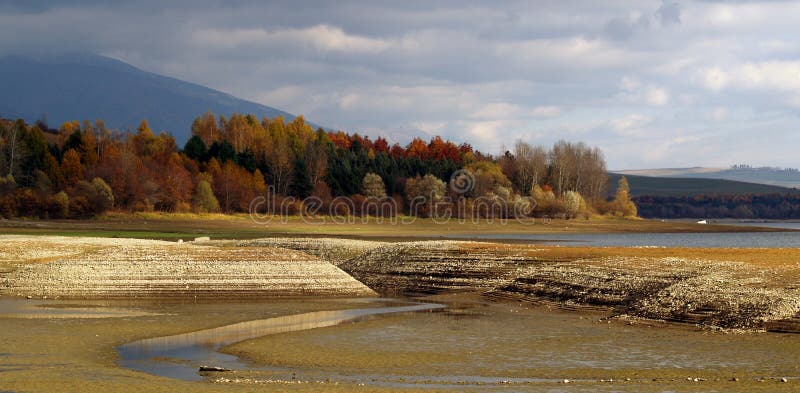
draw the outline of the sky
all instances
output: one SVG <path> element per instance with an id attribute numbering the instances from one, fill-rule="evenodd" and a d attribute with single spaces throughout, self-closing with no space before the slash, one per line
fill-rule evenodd
<path id="1" fill-rule="evenodd" d="M 581 141 L 604 150 L 609 169 L 705 166 L 720 167 L 739 164 L 800 167 L 800 41 L 800 2 L 694 1 L 362 1 L 137 1 L 133 2 L 83 1 L 65 2 L 0 0 L 0 54 L 71 52 L 92 52 L 116 58 L 146 70 L 190 81 L 306 117 L 320 125 L 406 143 L 413 137 L 440 135 L 496 155 L 519 140 L 548 146 L 559 140 Z"/>

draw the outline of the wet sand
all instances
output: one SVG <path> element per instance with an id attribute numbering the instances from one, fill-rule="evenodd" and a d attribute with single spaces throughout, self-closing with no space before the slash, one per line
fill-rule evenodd
<path id="1" fill-rule="evenodd" d="M 25 392 L 164 392 L 187 391 L 197 392 L 240 391 L 253 391 L 253 386 L 233 386 L 200 382 L 189 382 L 155 376 L 122 368 L 118 364 L 117 346 L 140 339 L 176 334 L 257 319 L 322 310 L 332 310 L 365 306 L 361 301 L 352 302 L 340 299 L 325 300 L 279 300 L 261 303 L 179 303 L 72 301 L 67 303 L 84 307 L 109 307 L 156 314 L 136 317 L 106 318 L 36 319 L 0 317 L 0 391 Z M 270 386 L 269 391 L 290 392 L 298 391 L 305 392 L 392 391 L 371 387 L 362 388 L 352 385 L 318 384 L 314 386 L 287 383 Z M 49 304 L 60 304 L 57 300 Z"/>
<path id="2" fill-rule="evenodd" d="M 279 366 L 291 370 L 300 378 L 323 378 L 327 375 L 343 376 L 365 384 L 392 387 L 441 388 L 453 385 L 465 389 L 506 391 L 564 389 L 563 379 L 571 380 L 569 389 L 633 391 L 736 390 L 790 391 L 798 387 L 800 344 L 798 337 L 775 334 L 731 334 L 703 331 L 687 326 L 665 325 L 661 323 L 631 323 L 627 320 L 605 319 L 605 314 L 591 313 L 578 314 L 511 303 L 486 303 L 479 300 L 462 302 L 468 298 L 460 296 L 461 303 L 443 311 L 391 316 L 325 329 L 266 336 L 230 346 L 223 351 L 252 361 L 254 366 Z M 259 372 L 254 372 L 237 378 L 259 380 Z M 788 383 L 779 382 L 782 377 L 790 378 Z M 276 371 L 265 375 L 274 378 Z"/>

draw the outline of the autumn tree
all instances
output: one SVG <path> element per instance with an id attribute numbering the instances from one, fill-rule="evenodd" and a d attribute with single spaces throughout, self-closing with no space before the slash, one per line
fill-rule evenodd
<path id="1" fill-rule="evenodd" d="M 445 197 L 446 193 L 445 183 L 437 177 L 427 173 L 425 176 L 418 176 L 414 178 L 410 178 L 406 180 L 405 191 L 409 204 L 412 209 L 412 214 L 417 213 L 423 216 L 432 216 L 435 212 L 435 206 Z"/>
<path id="2" fill-rule="evenodd" d="M 634 217 L 638 215 L 637 207 L 631 199 L 630 194 L 630 188 L 626 177 L 622 176 L 619 181 L 617 190 L 612 204 L 617 215 L 625 217 Z"/>
<path id="3" fill-rule="evenodd" d="M 473 183 L 472 190 L 466 195 L 474 197 L 478 197 L 486 195 L 494 191 L 498 186 L 503 187 L 509 187 L 511 184 L 498 164 L 485 160 L 483 161 L 476 161 L 465 166 L 465 168 L 473 177 L 472 181 Z"/>
<path id="4" fill-rule="evenodd" d="M 541 179 L 546 175 L 547 167 L 547 153 L 545 148 L 541 146 L 533 146 L 518 139 L 514 146 L 514 154 L 516 170 L 515 175 L 512 180 L 516 187 L 522 192 L 527 192 L 533 188 L 534 184 L 538 184 Z"/>
<path id="5" fill-rule="evenodd" d="M 156 137 L 151 129 L 147 120 L 142 120 L 137 128 L 137 132 L 131 138 L 131 143 L 135 150 L 135 153 L 139 156 L 148 156 L 153 154 Z"/>
<path id="6" fill-rule="evenodd" d="M 222 136 L 218 126 L 217 120 L 214 114 L 210 112 L 207 112 L 194 120 L 191 127 L 192 135 L 196 136 L 202 140 L 205 146 L 211 146 L 213 143 L 221 140 Z"/>
<path id="7" fill-rule="evenodd" d="M 387 197 L 384 183 L 380 176 L 374 173 L 367 173 L 363 180 L 362 194 L 369 199 L 381 200 Z"/>
<path id="8" fill-rule="evenodd" d="M 61 172 L 67 185 L 76 183 L 84 178 L 84 169 L 80 160 L 80 155 L 75 149 L 69 149 L 64 155 L 61 165 Z"/>

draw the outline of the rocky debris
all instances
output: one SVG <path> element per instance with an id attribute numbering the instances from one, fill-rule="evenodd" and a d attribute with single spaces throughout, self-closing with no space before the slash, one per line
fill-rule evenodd
<path id="1" fill-rule="evenodd" d="M 377 241 L 359 240 L 335 238 L 263 238 L 261 239 L 238 241 L 233 244 L 239 247 L 275 247 L 295 250 L 314 255 L 338 265 L 346 261 L 361 255 L 371 250 L 385 245 L 390 243 Z"/>
<path id="2" fill-rule="evenodd" d="M 297 251 L 268 247 L 257 248 L 231 247 L 130 239 L 58 238 L 34 237 L 32 241 L 24 241 L 26 247 L 37 250 L 72 248 L 71 252 L 50 258 L 43 263 L 22 259 L 13 272 L 0 275 L 0 295 L 24 294 L 35 297 L 90 298 L 179 297 L 227 299 L 241 299 L 250 297 L 305 296 L 375 296 L 374 292 L 329 262 Z M 1 238 L 0 253 L 10 253 L 20 247 L 18 239 Z"/>
<path id="3" fill-rule="evenodd" d="M 647 318 L 729 328 L 763 328 L 766 322 L 794 317 L 800 310 L 800 290 L 778 287 L 768 289 L 764 272 L 743 263 L 712 261 L 695 261 L 678 258 L 609 258 L 597 260 L 580 260 L 569 263 L 555 263 L 526 268 L 516 279 L 493 290 L 491 295 L 538 300 L 542 299 L 580 306 L 599 306 L 612 309 L 615 313 Z"/>
<path id="4" fill-rule="evenodd" d="M 566 308 L 597 308 L 611 311 L 619 315 L 695 324 L 730 329 L 764 329 L 784 331 L 800 331 L 800 287 L 786 284 L 778 272 L 744 263 L 708 260 L 696 260 L 673 257 L 648 258 L 644 257 L 550 258 L 539 257 L 534 246 L 451 241 L 424 241 L 382 245 L 341 264 L 341 268 L 380 293 L 409 295 L 459 291 L 483 291 L 487 298 L 553 303 Z"/>
<path id="5" fill-rule="evenodd" d="M 513 279 L 521 265 L 535 261 L 499 249 L 470 247 L 471 242 L 453 241 L 421 241 L 419 242 L 387 243 L 339 265 L 343 269 L 371 288 L 381 293 L 397 295 L 430 294 L 442 292 L 488 290 Z"/>

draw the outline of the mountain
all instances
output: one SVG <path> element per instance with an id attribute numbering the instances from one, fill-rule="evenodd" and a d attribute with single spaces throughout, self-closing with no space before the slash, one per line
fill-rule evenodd
<path id="1" fill-rule="evenodd" d="M 103 119 L 107 127 L 114 129 L 135 129 L 142 119 L 147 119 L 154 131 L 169 131 L 175 138 L 180 147 L 188 140 L 193 119 L 207 111 L 226 116 L 236 112 L 270 117 L 283 116 L 287 119 L 294 119 L 293 115 L 271 107 L 240 99 L 225 93 L 195 84 L 141 70 L 128 64 L 111 58 L 90 54 L 71 54 L 65 55 L 32 57 L 11 55 L 0 58 L 0 117 L 11 118 L 22 118 L 31 123 L 45 116 L 50 127 L 56 127 L 65 121 Z"/>
<path id="2" fill-rule="evenodd" d="M 775 194 L 798 193 L 796 189 L 777 186 L 720 179 L 700 178 L 687 178 L 644 176 L 625 174 L 630 186 L 632 196 L 681 196 L 716 195 Z M 609 195 L 613 195 L 616 190 L 616 185 L 619 179 L 624 174 L 618 173 L 609 173 Z"/>
<path id="3" fill-rule="evenodd" d="M 800 171 L 793 169 L 787 169 L 768 167 L 753 167 L 741 165 L 728 168 L 706 168 L 702 167 L 684 168 L 671 168 L 613 171 L 618 174 L 657 177 L 686 178 L 720 179 L 777 186 L 791 188 L 800 188 Z"/>

